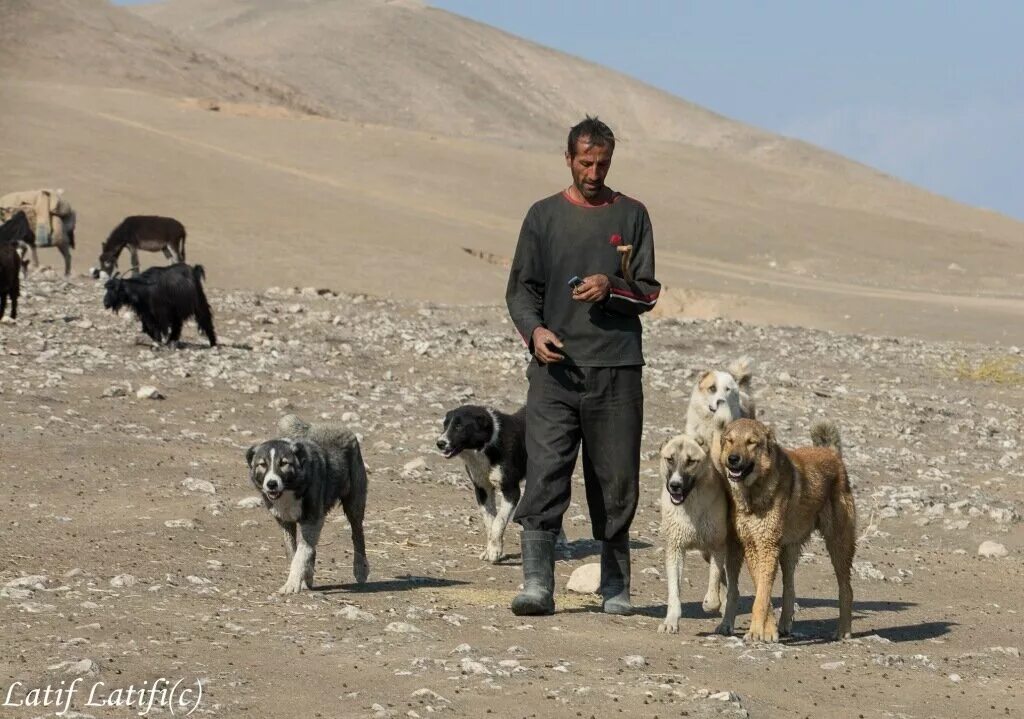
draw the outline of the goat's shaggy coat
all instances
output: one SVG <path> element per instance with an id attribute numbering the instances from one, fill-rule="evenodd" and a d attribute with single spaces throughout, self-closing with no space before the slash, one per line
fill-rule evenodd
<path id="1" fill-rule="evenodd" d="M 201 264 L 193 267 L 183 263 L 162 267 L 151 267 L 136 277 L 124 278 L 115 276 L 105 283 L 104 307 L 117 312 L 123 307 L 130 307 L 142 323 L 142 330 L 155 341 L 171 343 L 179 340 L 183 323 L 194 316 L 200 330 L 206 335 L 211 346 L 217 345 L 211 310 L 201 284 L 206 274 Z"/>
<path id="2" fill-rule="evenodd" d="M 16 320 L 18 299 L 20 293 L 19 272 L 21 268 L 21 258 L 14 243 L 2 242 L 0 246 L 0 319 L 4 316 L 7 300 L 10 299 L 11 305 L 11 318 Z"/>

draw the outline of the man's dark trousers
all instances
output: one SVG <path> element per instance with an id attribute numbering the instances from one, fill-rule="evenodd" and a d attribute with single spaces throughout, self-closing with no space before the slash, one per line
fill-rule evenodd
<path id="1" fill-rule="evenodd" d="M 571 479 L 581 444 L 585 485 L 594 538 L 610 542 L 628 540 L 628 532 L 638 504 L 640 451 L 643 416 L 642 366 L 580 367 L 564 363 L 544 365 L 533 360 L 527 372 L 529 383 L 526 426 L 527 470 L 525 488 L 513 519 L 526 531 L 541 530 L 557 534 L 561 528 L 563 516 L 570 503 Z"/>

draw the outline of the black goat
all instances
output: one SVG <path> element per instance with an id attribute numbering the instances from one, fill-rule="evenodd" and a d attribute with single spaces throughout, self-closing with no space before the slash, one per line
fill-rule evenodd
<path id="1" fill-rule="evenodd" d="M 0 242 L 0 319 L 4 316 L 8 297 L 11 302 L 11 318 L 16 320 L 18 299 L 20 291 L 19 276 L 19 271 L 22 265 L 21 258 L 14 243 Z"/>
<path id="2" fill-rule="evenodd" d="M 202 265 L 190 266 L 181 262 L 173 265 L 152 267 L 133 278 L 113 277 L 105 283 L 104 307 L 117 313 L 122 307 L 130 307 L 142 323 L 142 330 L 156 342 L 178 343 L 184 322 L 193 316 L 200 330 L 205 334 L 212 347 L 217 344 L 211 311 L 201 283 L 206 276 Z"/>
<path id="3" fill-rule="evenodd" d="M 18 211 L 8 220 L 0 226 L 0 245 L 9 244 L 15 248 L 23 274 L 27 275 L 28 261 L 26 256 L 29 249 L 35 247 L 35 236 L 24 211 Z"/>

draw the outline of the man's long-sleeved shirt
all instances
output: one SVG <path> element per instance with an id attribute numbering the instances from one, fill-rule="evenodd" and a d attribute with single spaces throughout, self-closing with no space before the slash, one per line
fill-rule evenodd
<path id="1" fill-rule="evenodd" d="M 548 328 L 564 343 L 561 353 L 578 366 L 614 367 L 644 364 L 640 314 L 654 308 L 661 286 L 655 278 L 653 233 L 649 216 L 643 204 L 622 194 L 616 194 L 610 203 L 599 206 L 579 205 L 562 192 L 534 203 L 524 219 L 507 285 L 506 300 L 511 319 L 532 350 L 532 334 L 539 325 Z M 569 283 L 574 276 L 584 278 L 594 274 L 606 274 L 612 283 L 608 299 L 598 303 L 574 301 Z M 623 277 L 619 246 L 632 245 L 631 282 Z"/>

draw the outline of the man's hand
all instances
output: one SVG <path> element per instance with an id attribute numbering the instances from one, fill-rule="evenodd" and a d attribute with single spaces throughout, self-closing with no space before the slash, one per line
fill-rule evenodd
<path id="1" fill-rule="evenodd" d="M 611 284 L 609 278 L 603 274 L 595 274 L 584 278 L 583 282 L 575 289 L 572 296 L 574 300 L 592 303 L 600 302 L 606 299 L 610 292 Z"/>
<path id="2" fill-rule="evenodd" d="M 565 357 L 554 349 L 558 348 L 562 348 L 563 344 L 555 334 L 545 327 L 539 326 L 533 331 L 532 340 L 535 357 L 541 362 L 546 364 L 559 362 Z"/>

